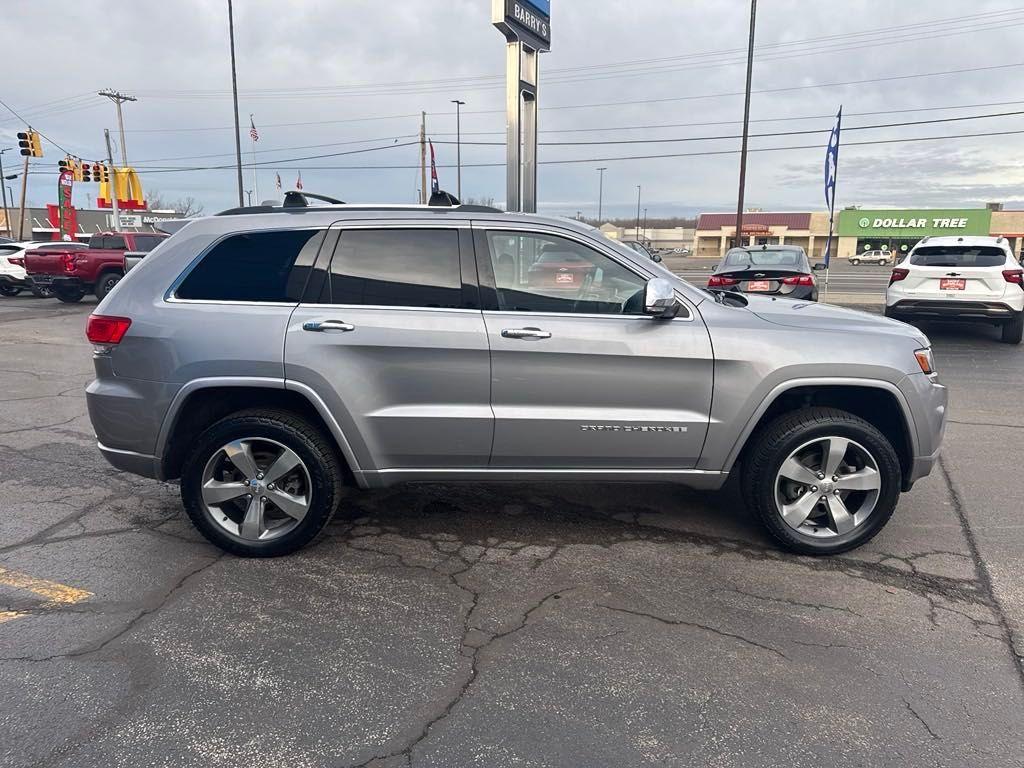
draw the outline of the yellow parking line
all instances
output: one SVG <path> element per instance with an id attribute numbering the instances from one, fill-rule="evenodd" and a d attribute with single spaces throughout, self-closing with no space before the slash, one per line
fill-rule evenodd
<path id="1" fill-rule="evenodd" d="M 87 599 L 93 596 L 92 592 L 56 582 L 38 578 L 22 573 L 0 567 L 0 587 L 4 587 L 29 591 L 45 599 L 42 607 L 73 604 Z M 16 619 L 27 614 L 19 611 L 0 611 L 0 624 Z"/>

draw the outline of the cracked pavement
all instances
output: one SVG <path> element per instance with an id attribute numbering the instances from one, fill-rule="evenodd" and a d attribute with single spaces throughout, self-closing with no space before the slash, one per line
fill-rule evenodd
<path id="1" fill-rule="evenodd" d="M 422 486 L 348 495 L 346 507 L 315 546 L 289 558 L 257 562 L 223 555 L 195 534 L 181 509 L 176 487 L 125 475 L 107 466 L 95 448 L 82 390 L 91 377 L 90 351 L 81 330 L 90 307 L 17 297 L 0 302 L 0 569 L 71 587 L 87 598 L 59 602 L 0 584 L 0 610 L 15 617 L 0 624 L 0 766 L 286 766 L 292 767 L 764 765 L 1023 766 L 1024 758 L 1024 529 L 1017 474 L 1024 438 L 1019 386 L 1024 350 L 1001 345 L 990 328 L 929 329 L 954 406 L 942 466 L 904 499 L 886 530 L 863 549 L 830 560 L 795 557 L 777 550 L 743 509 L 734 481 L 720 493 L 702 495 L 668 485 Z"/>

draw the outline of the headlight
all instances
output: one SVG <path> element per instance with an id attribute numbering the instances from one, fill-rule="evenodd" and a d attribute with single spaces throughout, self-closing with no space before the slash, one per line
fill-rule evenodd
<path id="1" fill-rule="evenodd" d="M 930 375 L 936 373 L 936 368 L 932 351 L 930 347 L 928 348 L 920 349 L 915 352 L 915 356 L 920 367 L 923 373 Z"/>

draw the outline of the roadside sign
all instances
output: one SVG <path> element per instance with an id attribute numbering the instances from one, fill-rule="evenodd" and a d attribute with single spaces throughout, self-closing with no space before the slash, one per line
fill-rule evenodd
<path id="1" fill-rule="evenodd" d="M 518 40 L 538 52 L 550 51 L 551 41 L 550 0 L 493 0 L 492 11 L 492 21 L 505 35 L 508 40 Z"/>

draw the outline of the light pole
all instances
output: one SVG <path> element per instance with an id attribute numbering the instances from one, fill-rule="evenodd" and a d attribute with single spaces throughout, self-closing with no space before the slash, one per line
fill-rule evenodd
<path id="1" fill-rule="evenodd" d="M 232 85 L 236 152 L 238 204 L 240 208 L 244 205 L 240 133 L 235 51 L 233 23 L 233 11 L 232 0 L 227 0 L 228 12 Z"/>
<path id="2" fill-rule="evenodd" d="M 643 208 L 643 235 L 641 238 L 641 242 L 646 241 L 647 218 L 647 208 Z"/>
<path id="3" fill-rule="evenodd" d="M 756 11 L 756 0 L 751 0 L 750 21 L 746 80 L 744 114 L 741 149 L 735 243 L 736 248 L 741 246 L 746 167 L 749 123 L 755 29 Z"/>
<path id="4" fill-rule="evenodd" d="M 459 100 L 451 100 L 456 106 L 457 128 L 457 196 L 461 202 L 462 197 L 461 188 L 461 120 L 460 116 L 461 108 L 466 102 Z"/>
<path id="5" fill-rule="evenodd" d="M 600 226 L 603 215 L 603 177 L 604 173 L 607 169 L 607 167 L 600 167 L 596 169 L 599 173 L 599 194 L 598 219 L 598 226 Z"/>
<path id="6" fill-rule="evenodd" d="M 8 205 L 8 200 L 6 190 L 6 186 L 0 182 L 0 189 L 3 193 L 3 204 L 5 220 L 5 225 L 9 233 L 13 236 L 13 228 L 10 219 L 10 215 Z M 0 179 L 4 178 L 2 162 L 2 154 L 5 152 L 10 150 L 10 148 L 0 149 Z"/>
<path id="7" fill-rule="evenodd" d="M 637 212 L 635 230 L 635 236 L 639 239 L 640 224 L 641 198 L 641 185 L 637 185 Z"/>

